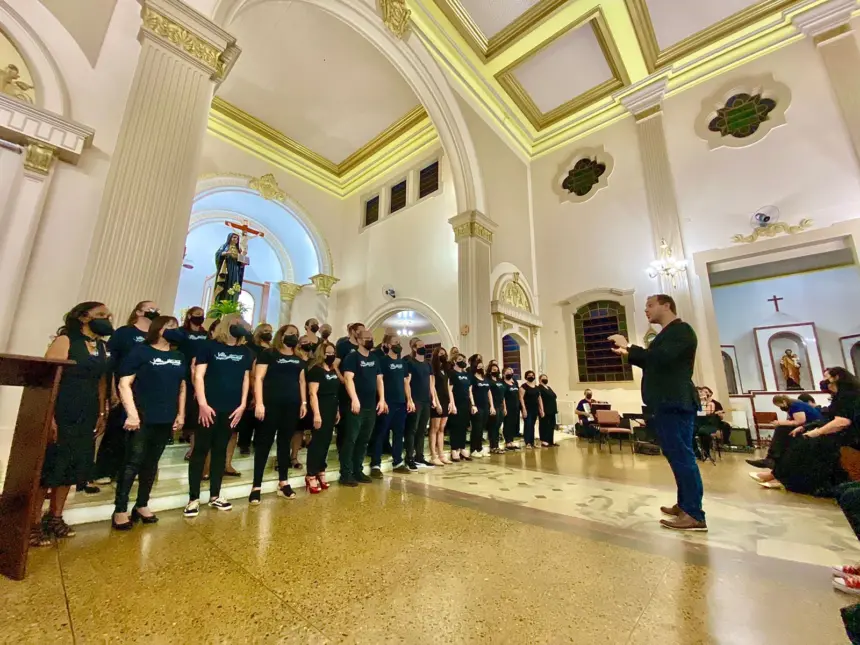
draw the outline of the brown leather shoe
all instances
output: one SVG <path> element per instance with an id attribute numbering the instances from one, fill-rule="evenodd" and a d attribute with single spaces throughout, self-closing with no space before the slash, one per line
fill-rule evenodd
<path id="1" fill-rule="evenodd" d="M 678 517 L 683 513 L 677 504 L 676 504 L 671 507 L 660 507 L 661 512 L 665 515 L 674 517 Z"/>
<path id="2" fill-rule="evenodd" d="M 707 532 L 708 530 L 707 524 L 703 521 L 698 521 L 682 511 L 680 515 L 676 519 L 672 520 L 664 519 L 660 521 L 661 526 L 668 529 L 683 531 Z"/>

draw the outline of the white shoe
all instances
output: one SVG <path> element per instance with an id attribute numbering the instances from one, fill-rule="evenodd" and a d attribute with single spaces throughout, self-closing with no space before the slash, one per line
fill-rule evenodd
<path id="1" fill-rule="evenodd" d="M 188 518 L 192 518 L 198 516 L 200 503 L 199 500 L 191 500 L 186 506 L 183 512 L 183 515 Z"/>
<path id="2" fill-rule="evenodd" d="M 96 480 L 95 479 L 93 483 L 97 485 L 107 485 L 111 484 L 112 481 L 110 477 L 104 477 Z"/>
<path id="3" fill-rule="evenodd" d="M 482 450 L 471 453 L 471 457 L 474 458 L 479 458 L 477 459 L 483 458 L 486 456 Z"/>
<path id="4" fill-rule="evenodd" d="M 219 497 L 209 501 L 209 506 L 218 510 L 224 511 L 228 511 L 232 510 L 232 504 L 228 500 Z"/>

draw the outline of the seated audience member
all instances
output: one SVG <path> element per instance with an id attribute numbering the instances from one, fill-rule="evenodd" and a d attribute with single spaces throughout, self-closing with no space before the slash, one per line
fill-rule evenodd
<path id="1" fill-rule="evenodd" d="M 806 403 L 820 411 L 822 408 L 822 406 L 818 405 L 812 395 L 808 393 L 802 393 L 797 396 L 797 400 Z"/>
<path id="2" fill-rule="evenodd" d="M 713 392 L 707 385 L 696 389 L 699 393 L 701 408 L 695 424 L 696 429 L 693 448 L 698 460 L 713 460 L 711 449 L 713 445 L 713 436 L 719 433 L 724 444 L 730 444 L 731 426 L 724 421 L 724 408 L 719 402 L 713 399 Z"/>
<path id="3" fill-rule="evenodd" d="M 799 399 L 793 399 L 785 395 L 775 395 L 772 402 L 781 410 L 787 413 L 787 419 L 779 420 L 775 422 L 774 434 L 767 455 L 764 459 L 752 459 L 746 460 L 748 464 L 758 468 L 773 468 L 777 460 L 783 453 L 793 431 L 798 428 L 821 420 L 822 414 L 819 409 Z"/>
<path id="4" fill-rule="evenodd" d="M 588 439 L 592 439 L 598 436 L 596 421 L 591 407 L 594 402 L 592 391 L 589 389 L 584 391 L 584 398 L 577 403 L 576 414 L 579 422 L 576 425 L 576 436 Z"/>
<path id="5" fill-rule="evenodd" d="M 825 497 L 833 496 L 835 487 L 847 480 L 847 476 L 840 464 L 840 448 L 845 447 L 858 447 L 860 440 L 856 419 L 860 413 L 860 381 L 843 367 L 833 367 L 825 370 L 825 379 L 834 395 L 827 414 L 827 422 L 813 429 L 800 425 L 789 434 L 802 439 L 789 442 L 782 455 L 777 458 L 773 470 L 765 473 L 750 473 L 765 488 L 784 488 L 793 492 Z"/>

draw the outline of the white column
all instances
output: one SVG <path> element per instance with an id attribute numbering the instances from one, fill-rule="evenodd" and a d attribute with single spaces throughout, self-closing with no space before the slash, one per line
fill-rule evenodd
<path id="1" fill-rule="evenodd" d="M 852 14 L 857 8 L 857 0 L 830 0 L 808 11 L 793 17 L 794 24 L 806 35 L 812 38 L 827 71 L 833 91 L 841 112 L 858 161 L 860 161 L 860 49 L 850 24 Z"/>
<path id="2" fill-rule="evenodd" d="M 314 317 L 322 324 L 329 323 L 329 307 L 331 292 L 334 285 L 340 280 L 335 277 L 323 274 L 318 274 L 311 277 L 310 279 L 316 291 L 316 305 L 314 313 Z"/>
<path id="3" fill-rule="evenodd" d="M 302 289 L 302 286 L 294 283 L 284 282 L 278 283 L 280 291 L 280 300 L 279 327 L 291 323 L 292 307 L 295 299 Z"/>
<path id="4" fill-rule="evenodd" d="M 492 299 L 490 279 L 491 275 L 491 247 L 496 224 L 486 216 L 477 211 L 468 211 L 450 219 L 458 247 L 458 288 L 460 323 L 459 336 L 454 339 L 462 353 L 469 354 L 476 352 L 488 357 L 493 355 L 493 335 L 490 303 Z"/>
<path id="5" fill-rule="evenodd" d="M 3 297 L 0 301 L 0 351 L 10 350 L 8 344 L 14 317 L 30 256 L 54 170 L 55 148 L 37 143 L 29 143 L 18 158 L 22 168 L 13 174 L 18 180 L 11 183 L 2 219 L 2 229 L 5 233 L 0 236 L 0 257 L 5 268 L 4 273 Z M 5 171 L 11 164 L 5 159 L 0 168 Z"/>
<path id="6" fill-rule="evenodd" d="M 205 133 L 210 104 L 216 84 L 223 80 L 240 52 L 229 34 L 179 0 L 142 0 L 141 48 L 121 128 L 105 187 L 98 223 L 87 264 L 82 297 L 105 302 L 121 317 L 139 300 L 152 299 L 168 310 L 174 302 L 197 175 L 200 152 Z"/>

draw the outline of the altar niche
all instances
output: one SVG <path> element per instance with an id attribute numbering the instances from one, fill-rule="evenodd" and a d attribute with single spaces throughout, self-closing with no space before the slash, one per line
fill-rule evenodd
<path id="1" fill-rule="evenodd" d="M 759 327 L 754 328 L 755 339 L 762 380 L 767 391 L 792 391 L 815 390 L 819 382 L 823 380 L 824 364 L 820 353 L 818 336 L 814 323 L 809 322 Z"/>

